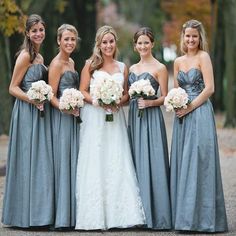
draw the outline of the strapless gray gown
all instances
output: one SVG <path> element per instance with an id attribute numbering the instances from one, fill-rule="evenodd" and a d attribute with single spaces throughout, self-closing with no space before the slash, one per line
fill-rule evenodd
<path id="1" fill-rule="evenodd" d="M 75 227 L 75 213 L 76 209 L 75 194 L 75 185 L 76 175 L 77 161 L 79 146 L 79 123 L 77 123 L 76 118 L 72 115 L 66 114 L 61 112 L 52 106 L 53 149 L 54 157 L 55 179 L 55 219 L 54 226 L 55 228 L 70 227 Z M 78 89 L 79 85 L 79 81 L 78 72 L 67 71 L 61 76 L 60 80 L 57 97 L 60 98 L 65 88 L 74 88 Z"/>
<path id="2" fill-rule="evenodd" d="M 217 138 L 213 108 L 209 99 L 206 102 L 183 118 L 182 125 L 176 116 L 174 123 L 171 152 L 171 191 L 172 217 L 174 229 L 179 230 L 199 231 L 208 232 L 214 232 L 227 231 L 227 223 L 221 176 Z M 186 72 L 179 71 L 177 79 L 180 87 L 186 90 L 191 101 L 200 94 L 204 87 L 204 83 L 202 74 L 200 70 L 194 68 Z"/>
<path id="3" fill-rule="evenodd" d="M 13 108 L 9 136 L 9 143 L 5 189 L 3 205 L 2 222 L 6 225 L 21 227 L 42 226 L 53 224 L 54 212 L 54 193 L 53 170 L 52 142 L 50 116 L 49 103 L 45 104 L 45 116 L 40 118 L 39 110 L 33 105 L 16 98 Z M 40 64 L 34 64 L 29 67 L 22 81 L 21 87 L 24 92 L 28 91 L 32 83 L 41 80 L 47 81 L 47 70 L 45 66 Z"/>
<path id="4" fill-rule="evenodd" d="M 128 120 L 128 129 L 132 153 L 134 163 L 139 185 L 146 218 L 146 227 L 154 229 L 171 229 L 171 216 L 169 188 L 169 167 L 168 150 L 165 125 L 162 113 L 160 107 L 152 107 L 144 109 L 144 113 L 142 118 L 138 118 L 138 108 L 136 99 L 131 99 Z M 137 75 L 131 72 L 129 75 L 129 86 L 136 81 L 141 79 L 150 80 L 152 87 L 155 89 L 156 95 L 159 88 L 159 85 L 152 75 L 147 72 Z"/>

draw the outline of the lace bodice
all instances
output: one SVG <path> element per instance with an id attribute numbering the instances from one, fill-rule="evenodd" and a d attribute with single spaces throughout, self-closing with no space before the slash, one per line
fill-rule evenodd
<path id="1" fill-rule="evenodd" d="M 180 70 L 178 73 L 177 78 L 179 85 L 181 88 L 185 89 L 191 100 L 191 97 L 195 97 L 199 95 L 201 93 L 205 86 L 203 78 L 202 73 L 199 69 L 193 68 L 185 72 Z"/>
<path id="2" fill-rule="evenodd" d="M 106 77 L 110 77 L 114 80 L 122 85 L 123 88 L 124 82 L 124 63 L 120 62 L 118 62 L 118 63 L 120 70 L 119 72 L 116 72 L 112 74 L 109 74 L 108 72 L 101 70 L 95 70 L 92 76 L 92 78 L 90 82 L 90 85 L 93 84 L 94 80 L 96 80 L 96 78 Z"/>

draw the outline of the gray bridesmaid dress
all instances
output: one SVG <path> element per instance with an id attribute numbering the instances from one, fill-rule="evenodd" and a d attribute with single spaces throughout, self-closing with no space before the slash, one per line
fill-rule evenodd
<path id="1" fill-rule="evenodd" d="M 160 107 L 152 107 L 144 109 L 143 118 L 138 118 L 138 108 L 136 99 L 131 99 L 128 120 L 128 129 L 132 153 L 142 200 L 146 218 L 146 228 L 163 230 L 166 229 L 171 229 L 171 215 L 169 189 L 169 169 L 168 150 L 165 125 L 162 113 Z M 141 79 L 150 80 L 152 87 L 156 90 L 156 95 L 160 85 L 151 74 L 147 72 L 137 75 L 131 72 L 129 75 L 129 86 L 134 82 Z"/>
<path id="2" fill-rule="evenodd" d="M 173 132 L 171 154 L 171 190 L 172 218 L 174 229 L 179 230 L 210 232 L 216 232 L 227 231 L 227 222 L 223 191 L 221 177 L 219 155 L 216 130 L 213 109 L 210 100 L 208 100 L 183 118 L 182 125 L 176 116 L 173 128 Z M 195 68 L 193 68 L 186 72 L 179 71 L 177 79 L 180 87 L 186 90 L 191 101 L 200 94 L 204 87 L 204 83 L 201 71 Z"/>
<path id="3" fill-rule="evenodd" d="M 75 188 L 76 172 L 79 143 L 79 124 L 74 116 L 60 112 L 59 110 L 53 107 L 52 109 L 53 147 L 54 158 L 55 178 L 55 217 L 54 228 L 62 228 L 66 227 L 73 228 L 75 225 L 75 213 L 76 209 L 75 194 Z M 74 88 L 78 89 L 79 81 L 78 72 L 67 71 L 61 76 L 59 84 L 57 97 L 60 98 L 65 88 Z"/>
<path id="4" fill-rule="evenodd" d="M 52 224 L 54 217 L 54 193 L 52 143 L 49 102 L 45 106 L 45 113 L 44 118 L 40 117 L 39 110 L 33 105 L 21 100 L 16 99 L 14 104 L 10 126 L 8 155 L 7 166 L 7 170 L 3 205 L 2 222 L 6 225 L 21 227 L 44 226 Z M 41 80 L 47 81 L 47 70 L 45 66 L 41 64 L 33 64 L 28 69 L 24 77 L 20 86 L 25 93 L 30 88 L 32 83 Z"/>

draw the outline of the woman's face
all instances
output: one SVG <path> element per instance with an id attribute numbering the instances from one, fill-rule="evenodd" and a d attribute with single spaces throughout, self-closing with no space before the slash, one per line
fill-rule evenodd
<path id="1" fill-rule="evenodd" d="M 62 34 L 61 38 L 62 39 L 58 40 L 59 47 L 60 45 L 60 50 L 66 52 L 64 53 L 70 54 L 74 51 L 76 47 L 77 41 L 75 33 L 68 30 L 65 30 Z"/>
<path id="2" fill-rule="evenodd" d="M 27 34 L 27 37 L 29 37 L 31 42 L 35 45 L 41 45 L 43 41 L 45 38 L 45 28 L 43 24 L 39 22 L 37 23 L 32 26 Z"/>
<path id="3" fill-rule="evenodd" d="M 200 38 L 198 30 L 194 28 L 186 28 L 185 31 L 183 40 L 185 45 L 186 46 L 188 50 L 193 50 L 198 49 L 200 41 Z"/>
<path id="4" fill-rule="evenodd" d="M 106 56 L 112 56 L 113 58 L 116 48 L 116 40 L 113 34 L 109 33 L 108 33 L 104 35 L 101 41 L 100 47 L 99 47 L 101 51 L 102 54 Z"/>
<path id="5" fill-rule="evenodd" d="M 151 51 L 154 45 L 151 41 L 149 37 L 146 35 L 143 35 L 139 36 L 137 41 L 135 45 L 135 48 L 140 55 L 141 56 L 143 56 L 151 54 Z"/>

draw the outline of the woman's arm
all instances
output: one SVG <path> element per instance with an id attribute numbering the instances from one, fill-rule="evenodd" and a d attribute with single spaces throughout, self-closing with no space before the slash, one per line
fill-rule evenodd
<path id="1" fill-rule="evenodd" d="M 86 61 L 85 65 L 82 70 L 81 72 L 80 85 L 79 89 L 84 96 L 84 100 L 88 103 L 92 104 L 92 98 L 89 92 L 89 89 L 91 77 L 89 70 L 91 61 L 90 63 L 90 61 Z"/>
<path id="2" fill-rule="evenodd" d="M 125 64 L 124 73 L 124 84 L 123 89 L 124 89 L 122 98 L 121 99 L 119 106 L 120 104 L 120 106 L 124 105 L 128 102 L 129 98 L 128 91 L 128 69 L 126 65 Z"/>
<path id="3" fill-rule="evenodd" d="M 178 80 L 177 82 L 177 77 L 179 70 L 179 58 L 176 58 L 175 62 L 174 60 L 174 88 L 175 88 L 179 87 Z"/>
<path id="4" fill-rule="evenodd" d="M 49 84 L 52 88 L 53 93 L 54 95 L 50 102 L 55 108 L 59 109 L 59 101 L 57 97 L 58 89 L 59 84 L 61 75 L 61 68 L 62 68 L 61 64 L 56 61 L 52 61 L 49 67 L 48 76 L 48 80 Z"/>
<path id="5" fill-rule="evenodd" d="M 209 54 L 206 52 L 201 52 L 200 59 L 200 66 L 204 81 L 205 87 L 201 93 L 191 102 L 194 107 L 195 108 L 196 108 L 202 105 L 214 92 L 214 81 L 213 70 L 211 60 Z"/>
<path id="6" fill-rule="evenodd" d="M 30 61 L 30 57 L 28 52 L 22 51 L 18 57 L 15 64 L 11 81 L 9 88 L 9 93 L 13 96 L 29 103 L 34 103 L 30 100 L 29 100 L 27 95 L 20 87 L 20 85 L 27 70 L 31 64 Z"/>

